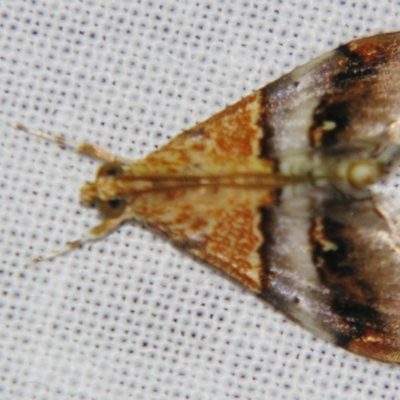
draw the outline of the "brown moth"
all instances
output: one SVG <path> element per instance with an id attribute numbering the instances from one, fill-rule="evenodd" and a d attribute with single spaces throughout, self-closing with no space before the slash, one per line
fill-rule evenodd
<path id="1" fill-rule="evenodd" d="M 107 235 L 126 221 L 145 223 L 194 255 L 226 273 L 312 332 L 357 354 L 385 361 L 400 362 L 400 233 L 396 214 L 389 198 L 379 195 L 379 183 L 394 176 L 393 166 L 400 154 L 400 33 L 391 33 L 353 41 L 311 61 L 176 137 L 163 147 L 137 162 L 131 162 L 88 144 L 79 145 L 75 150 L 106 162 L 98 171 L 94 182 L 85 184 L 80 191 L 81 201 L 96 205 L 104 220 L 90 231 L 89 237 L 69 244 L 71 248 Z M 69 145 L 62 138 L 54 138 L 56 142 Z"/>

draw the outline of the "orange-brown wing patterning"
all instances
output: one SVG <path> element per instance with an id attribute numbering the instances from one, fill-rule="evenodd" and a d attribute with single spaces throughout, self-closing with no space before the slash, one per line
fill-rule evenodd
<path id="1" fill-rule="evenodd" d="M 81 192 L 82 200 L 96 203 L 105 217 L 104 222 L 91 231 L 94 238 L 104 235 L 125 221 L 132 220 L 146 223 L 192 253 L 228 274 L 313 332 L 361 355 L 388 361 L 400 361 L 400 278 L 399 223 L 391 200 L 379 195 L 381 183 L 395 177 L 394 166 L 399 156 L 400 78 L 400 33 L 392 33 L 351 42 L 304 65 L 173 139 L 166 145 L 140 161 L 131 164 L 118 162 L 101 167 L 94 182 L 85 185 Z"/>
<path id="2" fill-rule="evenodd" d="M 147 173 L 150 169 L 164 173 L 170 173 L 190 175 L 210 175 L 257 172 L 270 173 L 274 171 L 274 162 L 268 157 L 262 157 L 262 147 L 264 139 L 264 131 L 261 125 L 261 92 L 256 92 L 205 121 L 174 138 L 162 148 L 152 153 L 143 160 L 136 163 L 134 169 L 136 174 L 140 171 Z"/>

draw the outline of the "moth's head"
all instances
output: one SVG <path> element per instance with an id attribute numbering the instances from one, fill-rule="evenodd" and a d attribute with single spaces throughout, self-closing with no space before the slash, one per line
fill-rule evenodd
<path id="1" fill-rule="evenodd" d="M 106 163 L 99 168 L 94 182 L 90 182 L 83 185 L 80 190 L 80 200 L 84 203 L 97 208 L 102 217 L 106 219 L 112 218 L 116 218 L 122 215 L 126 207 L 126 201 L 123 196 L 117 196 L 118 186 L 117 178 L 122 177 L 124 173 L 124 170 L 122 165 L 118 163 Z"/>

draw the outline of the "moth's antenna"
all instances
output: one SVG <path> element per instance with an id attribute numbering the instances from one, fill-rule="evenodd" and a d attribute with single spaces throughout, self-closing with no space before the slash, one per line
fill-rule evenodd
<path id="1" fill-rule="evenodd" d="M 22 131 L 26 133 L 57 144 L 64 148 L 68 148 L 78 153 L 104 162 L 126 164 L 131 162 L 130 160 L 114 155 L 103 149 L 89 143 L 75 144 L 59 136 L 54 136 L 39 130 L 32 130 L 18 123 L 14 123 L 13 127 L 18 130 Z M 108 218 L 90 230 L 88 234 L 75 241 L 66 243 L 64 247 L 60 249 L 43 256 L 36 257 L 30 262 L 35 263 L 44 261 L 48 261 L 66 254 L 75 249 L 89 242 L 95 241 L 109 234 L 123 223 L 125 219 L 123 216 L 118 218 Z"/>
<path id="2" fill-rule="evenodd" d="M 53 142 L 63 147 L 65 147 L 77 152 L 79 152 L 79 145 L 76 145 L 66 140 L 60 136 L 53 136 L 40 130 L 33 130 L 26 127 L 18 123 L 14 123 L 13 126 L 16 129 L 24 132 L 30 135 L 33 135 L 40 138 L 50 142 Z"/>
<path id="3" fill-rule="evenodd" d="M 86 142 L 79 144 L 75 144 L 65 139 L 60 136 L 53 136 L 47 133 L 40 130 L 33 130 L 26 127 L 18 123 L 14 123 L 13 126 L 16 129 L 22 131 L 26 133 L 57 144 L 62 147 L 70 149 L 77 153 L 82 154 L 89 157 L 97 159 L 104 162 L 126 164 L 130 164 L 132 161 L 122 157 L 112 154 L 105 150 L 99 147 L 92 144 Z"/>

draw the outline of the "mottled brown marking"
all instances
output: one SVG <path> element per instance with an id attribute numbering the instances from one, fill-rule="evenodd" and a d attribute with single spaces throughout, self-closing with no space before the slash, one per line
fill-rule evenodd
<path id="1" fill-rule="evenodd" d="M 331 98 L 333 97 L 329 95 L 322 99 L 320 103 L 314 111 L 313 122 L 309 135 L 310 137 L 310 145 L 315 148 L 326 147 L 331 147 L 338 143 L 338 137 L 348 125 L 350 121 L 350 105 L 345 102 L 333 102 L 337 100 Z M 325 126 L 329 124 L 330 123 L 335 126 L 327 130 Z"/>
<path id="2" fill-rule="evenodd" d="M 383 333 L 370 332 L 365 332 L 364 335 L 349 342 L 346 347 L 348 350 L 362 356 L 379 360 L 383 360 L 388 362 L 399 363 L 400 361 L 400 349 L 394 349 L 387 336 Z"/>
<path id="3" fill-rule="evenodd" d="M 390 52 L 394 51 L 394 44 L 392 40 L 389 41 L 373 40 L 366 41 L 360 40 L 339 47 L 336 51 L 338 58 L 337 66 L 330 79 L 332 84 L 331 90 L 325 95 L 321 99 L 319 104 L 314 111 L 313 122 L 309 132 L 310 143 L 312 147 L 319 148 L 329 147 L 333 146 L 339 142 L 341 136 L 351 129 L 353 114 L 360 106 L 359 102 L 370 95 L 371 88 L 379 75 L 380 68 L 387 62 Z M 325 129 L 326 122 L 333 122 L 336 126 L 332 129 Z"/>
<path id="4" fill-rule="evenodd" d="M 242 208 L 228 209 L 223 213 L 225 214 L 216 225 L 212 233 L 205 244 L 213 253 L 218 254 L 224 257 L 232 263 L 238 271 L 243 271 L 252 269 L 252 265 L 247 261 L 247 257 L 258 244 L 258 238 L 253 227 L 254 217 L 253 213 L 250 209 L 246 209 L 244 204 Z"/>
<path id="5" fill-rule="evenodd" d="M 259 211 L 260 215 L 260 221 L 259 228 L 261 232 L 262 236 L 262 242 L 259 248 L 260 259 L 262 267 L 261 272 L 262 295 L 265 296 L 271 290 L 270 273 L 270 259 L 271 255 L 270 251 L 274 243 L 274 236 L 273 232 L 274 228 L 274 217 L 275 207 L 260 207 Z M 279 193 L 275 193 L 275 202 L 277 202 L 279 198 Z"/>
<path id="6" fill-rule="evenodd" d="M 377 68 L 379 64 L 377 56 L 377 49 L 370 45 L 368 47 L 364 53 L 362 45 L 356 46 L 343 45 L 338 48 L 337 52 L 343 57 L 338 65 L 338 69 L 332 77 L 332 80 L 334 84 L 334 88 L 343 89 L 347 89 L 351 86 L 357 85 L 361 81 L 374 76 L 377 72 Z"/>
<path id="7" fill-rule="evenodd" d="M 229 115 L 224 115 L 220 118 L 214 121 L 213 127 L 218 133 L 218 137 L 215 138 L 218 147 L 224 152 L 230 152 L 233 157 L 248 157 L 253 154 L 252 139 L 257 136 L 257 130 L 255 125 L 253 128 L 253 112 L 248 107 L 251 103 L 255 103 L 256 99 L 249 95 L 249 97 L 236 104 L 231 107 Z M 236 134 L 240 131 L 240 135 Z"/>
<path id="8" fill-rule="evenodd" d="M 376 299 L 370 284 L 362 280 L 359 276 L 357 261 L 351 258 L 353 243 L 349 241 L 343 233 L 345 226 L 326 217 L 324 218 L 314 218 L 310 230 L 310 236 L 313 252 L 313 261 L 317 269 L 322 284 L 330 290 L 330 305 L 333 313 L 339 316 L 342 320 L 342 332 L 337 332 L 336 341 L 338 345 L 345 347 L 353 340 L 360 338 L 367 334 L 381 334 L 382 320 L 380 315 L 374 306 Z"/>
<path id="9" fill-rule="evenodd" d="M 260 90 L 261 94 L 260 103 L 260 111 L 259 124 L 262 130 L 263 134 L 260 140 L 260 157 L 266 159 L 275 157 L 274 156 L 275 151 L 273 143 L 273 139 L 276 132 L 270 121 L 269 108 L 270 110 L 270 101 L 269 84 L 266 87 Z"/>

